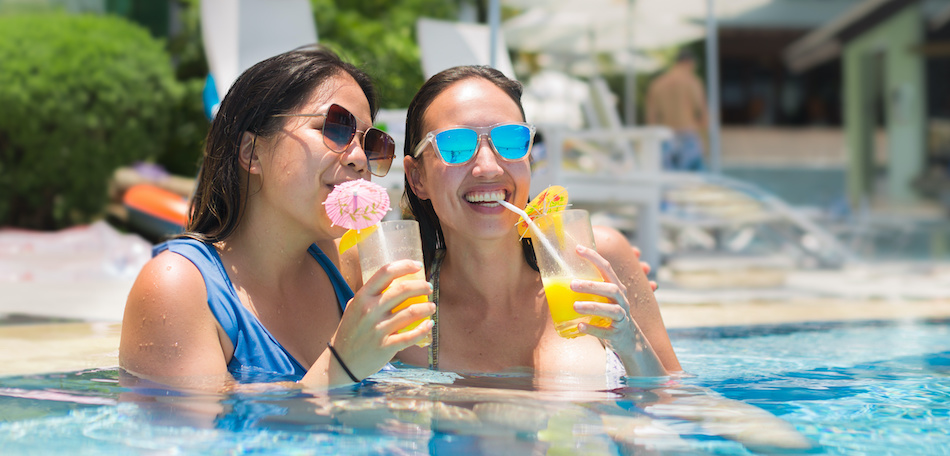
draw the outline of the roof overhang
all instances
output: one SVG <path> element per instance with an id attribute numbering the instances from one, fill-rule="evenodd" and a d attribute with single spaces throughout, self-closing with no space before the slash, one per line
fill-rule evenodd
<path id="1" fill-rule="evenodd" d="M 940 29 L 949 24 L 950 24 L 950 3 L 945 8 L 939 11 L 930 18 L 928 25 L 931 31 L 935 31 Z"/>
<path id="2" fill-rule="evenodd" d="M 877 25 L 901 10 L 913 4 L 919 3 L 920 0 L 869 0 L 853 7 L 837 18 L 792 43 L 783 54 L 783 59 L 791 71 L 798 73 L 806 71 L 828 61 L 838 57 L 844 44 Z"/>

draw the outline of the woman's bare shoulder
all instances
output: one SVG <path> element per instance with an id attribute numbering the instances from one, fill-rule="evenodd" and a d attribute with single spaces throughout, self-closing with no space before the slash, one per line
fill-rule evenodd
<path id="1" fill-rule="evenodd" d="M 223 359 L 221 343 L 219 339 L 216 321 L 207 304 L 207 293 L 202 275 L 193 263 L 181 255 L 167 251 L 153 258 L 142 268 L 129 294 L 122 325 L 119 356 L 122 367 L 133 372 L 149 375 L 164 374 L 179 371 L 185 376 L 208 370 L 219 371 L 224 364 L 212 362 Z M 195 368 L 202 362 L 206 362 L 209 366 Z"/>
<path id="2" fill-rule="evenodd" d="M 171 303 L 200 302 L 205 302 L 207 295 L 203 278 L 197 267 L 189 260 L 183 256 L 169 251 L 165 251 L 148 261 L 141 270 L 131 290 L 128 304 L 139 303 L 145 306 L 163 306 Z M 180 304 L 169 307 L 181 308 Z"/>
<path id="3" fill-rule="evenodd" d="M 592 225 L 596 250 L 605 258 L 609 255 L 626 255 L 634 253 L 632 246 L 624 234 L 615 228 L 598 225 Z"/>

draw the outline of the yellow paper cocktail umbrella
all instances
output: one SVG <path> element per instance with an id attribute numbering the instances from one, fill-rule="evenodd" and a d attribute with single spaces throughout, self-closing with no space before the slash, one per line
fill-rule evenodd
<path id="1" fill-rule="evenodd" d="M 533 220 L 550 213 L 563 211 L 569 206 L 568 201 L 568 191 L 563 187 L 555 185 L 548 187 L 527 204 L 525 208 L 525 213 Z M 519 221 L 517 227 L 521 237 L 532 237 L 527 223 L 522 217 Z"/>

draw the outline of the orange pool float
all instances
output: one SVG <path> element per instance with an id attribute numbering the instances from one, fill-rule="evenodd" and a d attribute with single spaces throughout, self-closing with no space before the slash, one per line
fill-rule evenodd
<path id="1" fill-rule="evenodd" d="M 188 216 L 188 200 L 180 195 L 170 191 L 151 184 L 138 184 L 130 187 L 123 195 L 123 204 L 129 212 L 129 227 L 151 238 L 165 238 L 181 233 L 186 225 Z"/>

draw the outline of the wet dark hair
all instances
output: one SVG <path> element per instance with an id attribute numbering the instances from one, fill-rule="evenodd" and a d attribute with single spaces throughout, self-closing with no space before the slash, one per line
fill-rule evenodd
<path id="1" fill-rule="evenodd" d="M 695 54 L 691 49 L 687 48 L 681 48 L 678 52 L 676 58 L 676 62 L 681 62 L 688 61 L 695 62 L 696 58 Z"/>
<path id="2" fill-rule="evenodd" d="M 211 124 L 205 143 L 205 150 L 189 212 L 190 216 L 185 231 L 181 236 L 208 242 L 216 242 L 227 238 L 239 224 L 245 208 L 249 180 L 242 183 L 244 172 L 239 161 L 241 142 L 245 131 L 264 138 L 275 134 L 287 120 L 273 115 L 292 112 L 310 101 L 315 90 L 336 76 L 349 75 L 359 84 L 369 103 L 372 117 L 376 116 L 378 105 L 375 89 L 369 76 L 353 65 L 343 61 L 335 52 L 319 45 L 308 45 L 261 61 L 245 71 L 237 78 L 224 98 Z"/>
<path id="3" fill-rule="evenodd" d="M 496 69 L 486 66 L 473 65 L 453 67 L 434 75 L 425 82 L 411 101 L 407 112 L 404 147 L 404 155 L 410 157 L 427 132 L 423 130 L 423 119 L 426 111 L 436 97 L 453 85 L 467 79 L 480 78 L 492 83 L 501 89 L 516 103 L 524 121 L 525 115 L 521 100 L 523 88 L 520 82 L 510 79 Z M 430 201 L 420 199 L 413 191 L 406 176 L 405 187 L 402 203 L 403 208 L 413 218 L 419 222 L 424 258 L 427 269 L 432 263 L 436 250 L 445 248 L 444 237 L 439 219 Z M 538 270 L 529 237 L 522 241 L 522 249 L 526 260 L 533 269 Z M 425 155 L 421 155 L 414 160 L 424 160 Z"/>

